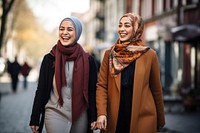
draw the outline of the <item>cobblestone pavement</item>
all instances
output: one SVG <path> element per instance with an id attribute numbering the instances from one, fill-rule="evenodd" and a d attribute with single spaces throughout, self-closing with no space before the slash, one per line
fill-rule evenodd
<path id="1" fill-rule="evenodd" d="M 0 133 L 31 133 L 31 131 L 28 125 L 29 123 L 31 110 L 32 108 L 32 104 L 36 87 L 36 83 L 31 82 L 33 83 L 29 83 L 29 86 L 27 90 L 21 89 L 19 88 L 22 88 L 22 83 L 19 84 L 18 90 L 16 93 L 12 93 L 9 83 L 0 83 L 1 100 L 0 101 Z M 178 107 L 181 110 L 175 109 L 176 111 L 168 113 L 167 111 L 166 115 L 166 124 L 161 133 L 200 133 L 200 111 L 195 112 L 187 113 L 183 111 Z M 95 133 L 99 133 L 99 131 L 95 131 Z M 176 107 L 175 105 L 174 108 Z"/>
<path id="2" fill-rule="evenodd" d="M 0 83 L 1 100 L 0 103 L 0 133 L 31 133 L 31 131 L 28 126 L 30 118 L 30 113 L 32 108 L 32 104 L 33 100 L 35 84 L 31 83 L 27 84 L 29 85 L 29 88 L 26 90 L 20 89 L 22 85 L 22 83 L 20 83 L 18 89 L 16 93 L 14 93 L 11 91 L 10 84 L 6 83 Z"/>

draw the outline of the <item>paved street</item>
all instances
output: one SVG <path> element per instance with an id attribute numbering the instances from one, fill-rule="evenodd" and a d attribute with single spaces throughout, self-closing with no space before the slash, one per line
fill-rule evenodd
<path id="1" fill-rule="evenodd" d="M 27 90 L 22 89 L 22 83 L 20 82 L 17 93 L 12 93 L 9 83 L 0 83 L 1 100 L 0 103 L 0 133 L 31 133 L 31 131 L 28 126 L 29 122 L 32 105 L 35 90 L 36 86 L 36 83 L 32 82 L 33 83 L 29 83 L 29 86 Z M 195 113 L 187 113 L 181 110 L 177 110 L 179 111 L 174 111 L 174 113 L 166 113 L 166 125 L 164 129 L 163 128 L 162 133 L 200 133 L 200 113 L 199 111 Z M 95 132 L 98 133 L 98 131 Z"/>
<path id="2" fill-rule="evenodd" d="M 31 131 L 28 126 L 29 122 L 32 105 L 33 98 L 34 94 L 34 89 L 36 85 L 34 83 L 30 83 L 28 84 L 29 86 L 28 90 L 19 89 L 22 88 L 22 83 L 19 84 L 18 90 L 16 93 L 12 93 L 11 89 L 10 88 L 10 84 L 6 83 L 0 83 L 1 100 L 0 103 L 0 133 L 30 133 Z"/>

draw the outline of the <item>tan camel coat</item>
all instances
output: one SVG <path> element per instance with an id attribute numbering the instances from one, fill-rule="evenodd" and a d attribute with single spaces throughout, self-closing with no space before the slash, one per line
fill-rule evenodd
<path id="1" fill-rule="evenodd" d="M 156 54 L 154 50 L 150 49 L 145 53 L 138 59 L 136 60 L 135 69 L 132 105 L 132 109 L 130 129 L 130 133 L 157 133 L 157 127 L 163 127 L 165 123 L 164 110 L 164 106 L 162 92 L 162 87 L 160 81 L 160 71 L 158 59 Z M 97 85 L 96 98 L 97 108 L 97 112 L 98 116 L 101 115 L 107 115 L 107 128 L 106 133 L 115 133 L 117 121 L 120 98 L 121 74 L 119 74 L 115 77 L 112 77 L 109 70 L 109 58 L 110 50 L 106 50 L 101 66 Z"/>

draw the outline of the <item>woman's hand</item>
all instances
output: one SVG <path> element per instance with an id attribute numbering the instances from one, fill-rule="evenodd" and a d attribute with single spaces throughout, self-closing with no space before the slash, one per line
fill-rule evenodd
<path id="1" fill-rule="evenodd" d="M 96 127 L 101 130 L 106 130 L 107 124 L 107 119 L 105 115 L 101 115 L 97 118 Z"/>
<path id="2" fill-rule="evenodd" d="M 91 123 L 91 128 L 89 129 L 93 130 L 96 130 L 96 121 L 95 121 Z"/>
<path id="3" fill-rule="evenodd" d="M 39 133 L 38 128 L 39 130 L 39 126 L 33 126 L 35 125 L 31 126 L 30 127 L 33 133 Z"/>

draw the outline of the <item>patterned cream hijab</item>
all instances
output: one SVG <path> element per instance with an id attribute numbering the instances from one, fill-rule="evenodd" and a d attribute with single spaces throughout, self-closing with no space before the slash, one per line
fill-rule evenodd
<path id="1" fill-rule="evenodd" d="M 132 13 L 128 13 L 124 15 L 123 15 L 120 20 L 124 17 L 128 17 L 132 24 L 134 30 L 133 31 L 131 38 L 126 42 L 122 42 L 118 39 L 114 46 L 111 48 L 111 52 L 109 58 L 109 65 L 112 76 L 116 76 L 118 74 L 125 68 L 130 64 L 137 59 L 149 49 L 148 47 L 144 46 L 144 45 L 141 39 L 141 34 L 142 36 L 144 24 L 142 19 L 139 15 Z"/>

